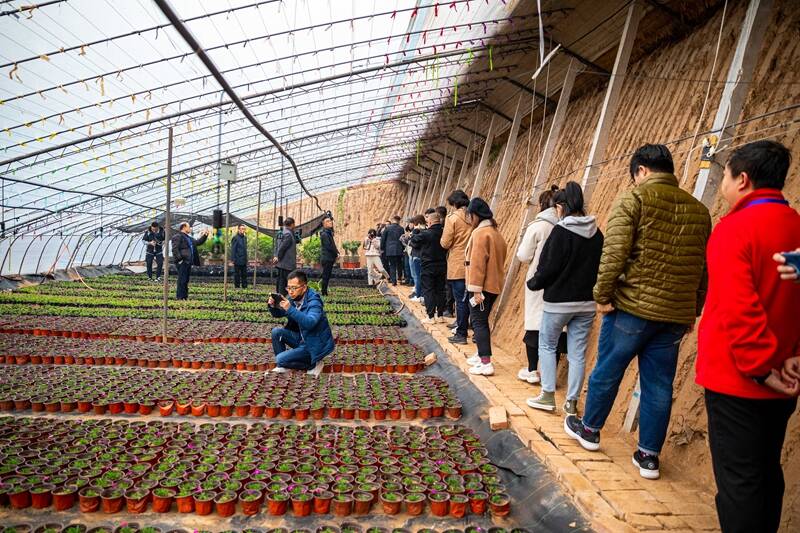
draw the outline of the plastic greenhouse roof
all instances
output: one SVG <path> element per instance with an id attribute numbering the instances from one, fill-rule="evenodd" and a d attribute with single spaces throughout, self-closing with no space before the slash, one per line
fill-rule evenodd
<path id="1" fill-rule="evenodd" d="M 302 192 L 288 161 L 244 116 L 152 0 L 60 0 L 39 2 L 33 9 L 26 1 L 0 1 L 0 170 L 5 234 L 78 235 L 119 224 L 141 222 L 164 209 L 168 127 L 174 129 L 173 197 L 186 199 L 182 210 L 203 212 L 225 204 L 217 174 L 219 160 L 237 162 L 239 179 L 232 189 L 231 212 L 242 216 L 255 212 L 259 180 L 266 198 L 299 199 Z M 303 181 L 312 194 L 352 184 L 399 177 L 405 163 L 420 153 L 420 146 L 447 136 L 446 130 L 427 127 L 445 109 L 454 121 L 461 113 L 472 113 L 488 91 L 486 82 L 503 75 L 490 54 L 504 47 L 520 50 L 536 42 L 536 17 L 514 17 L 503 0 L 259 0 L 179 0 L 172 7 L 256 119 L 296 161 Z M 503 43 L 493 43 L 491 37 L 502 30 L 507 34 Z M 466 78 L 467 71 L 483 73 Z"/>

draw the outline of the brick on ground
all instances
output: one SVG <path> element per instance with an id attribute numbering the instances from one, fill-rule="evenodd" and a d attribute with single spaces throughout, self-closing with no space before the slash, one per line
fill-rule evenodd
<path id="1" fill-rule="evenodd" d="M 660 515 L 656 517 L 665 529 L 685 529 L 689 527 L 687 523 L 680 517 L 675 516 L 671 515 Z"/>
<path id="2" fill-rule="evenodd" d="M 586 477 L 579 473 L 569 472 L 563 472 L 558 477 L 566 487 L 569 493 L 573 494 L 578 492 L 589 491 L 596 491 L 597 489 Z"/>
<path id="3" fill-rule="evenodd" d="M 644 514 L 653 515 L 670 514 L 668 509 L 645 490 L 622 490 L 620 491 L 606 491 L 602 494 L 607 501 L 624 516 L 632 514 Z"/>
<path id="4" fill-rule="evenodd" d="M 612 517 L 617 516 L 616 512 L 596 491 L 579 491 L 574 494 L 574 499 L 582 510 L 591 517 L 596 518 L 604 516 Z"/>
<path id="5" fill-rule="evenodd" d="M 663 526 L 655 516 L 634 513 L 626 516 L 626 521 L 632 526 L 638 529 L 643 530 L 663 529 Z"/>
<path id="6" fill-rule="evenodd" d="M 662 504 L 674 515 L 680 516 L 687 515 L 714 515 L 716 511 L 709 505 L 688 500 L 681 501 L 669 501 Z"/>
<path id="7" fill-rule="evenodd" d="M 593 529 L 599 533 L 637 533 L 636 529 L 626 523 L 619 520 L 610 515 L 604 515 L 595 518 L 592 522 Z"/>
<path id="8" fill-rule="evenodd" d="M 681 517 L 692 529 L 706 531 L 719 530 L 720 526 L 716 514 L 712 515 L 685 516 Z"/>
<path id="9" fill-rule="evenodd" d="M 437 362 L 437 358 L 436 353 L 432 352 L 428 354 L 427 354 L 424 360 L 424 362 L 426 366 L 430 366 L 436 363 Z"/>
<path id="10" fill-rule="evenodd" d="M 575 473 L 580 473 L 579 469 L 568 459 L 560 454 L 558 455 L 550 455 L 546 456 L 545 462 L 556 475 L 556 477 L 568 472 Z"/>
<path id="11" fill-rule="evenodd" d="M 506 414 L 505 408 L 501 406 L 496 406 L 489 409 L 489 416 L 490 428 L 494 431 L 505 429 L 508 429 L 509 426 L 508 421 Z"/>

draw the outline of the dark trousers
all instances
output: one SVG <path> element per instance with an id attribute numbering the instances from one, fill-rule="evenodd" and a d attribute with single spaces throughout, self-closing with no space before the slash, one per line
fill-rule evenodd
<path id="1" fill-rule="evenodd" d="M 277 268 L 277 275 L 276 292 L 286 297 L 288 294 L 286 287 L 288 283 L 288 275 L 290 271 L 285 269 Z"/>
<path id="2" fill-rule="evenodd" d="M 397 281 L 399 275 L 402 275 L 403 267 L 403 256 L 387 256 L 388 267 L 389 265 L 388 271 L 390 275 L 390 280 L 393 285 L 396 285 Z"/>
<path id="3" fill-rule="evenodd" d="M 247 264 L 243 265 L 234 265 L 234 284 L 236 288 L 247 288 Z"/>
<path id="4" fill-rule="evenodd" d="M 480 304 L 470 308 L 470 314 L 474 335 L 474 341 L 477 345 L 478 349 L 478 355 L 481 357 L 491 357 L 492 353 L 491 342 L 491 334 L 489 326 L 489 316 L 498 295 L 483 291 L 485 300 Z M 473 292 L 468 293 L 468 299 L 472 298 Z"/>
<path id="5" fill-rule="evenodd" d="M 184 300 L 188 299 L 189 290 L 188 287 L 191 271 L 191 264 L 187 261 L 181 261 L 177 266 L 177 276 L 176 299 L 180 300 Z"/>
<path id="6" fill-rule="evenodd" d="M 321 292 L 323 296 L 327 296 L 329 283 L 332 273 L 334 262 L 322 262 L 322 271 Z"/>
<path id="7" fill-rule="evenodd" d="M 452 286 L 449 282 L 446 285 L 445 310 L 451 312 L 449 313 L 454 314 L 455 305 L 455 301 L 454 294 L 452 290 Z"/>
<path id="8" fill-rule="evenodd" d="M 156 277 L 159 278 L 162 276 L 163 264 L 164 259 L 163 254 L 156 254 L 146 253 L 145 259 L 146 261 L 147 274 L 148 278 L 153 279 L 153 262 L 155 258 L 156 266 Z"/>
<path id="9" fill-rule="evenodd" d="M 537 371 L 539 363 L 539 330 L 526 330 L 523 339 L 526 348 L 526 352 L 528 363 L 528 372 Z M 567 336 L 566 332 L 562 332 L 559 337 L 556 354 L 556 366 L 562 353 L 567 354 Z"/>
<path id="10" fill-rule="evenodd" d="M 708 431 L 713 470 L 717 486 L 716 505 L 722 533 L 775 532 L 779 528 L 785 484 L 780 459 L 788 421 L 796 407 L 797 399 L 756 400 L 736 397 L 706 390 L 705 399 L 708 421 Z"/>
<path id="11" fill-rule="evenodd" d="M 464 278 L 463 279 L 449 280 L 448 283 L 455 301 L 456 311 L 456 320 L 457 326 L 456 331 L 456 335 L 466 337 L 469 323 L 470 307 L 466 295 L 466 286 Z"/>
<path id="12" fill-rule="evenodd" d="M 446 264 L 428 264 L 422 263 L 421 276 L 423 296 L 428 317 L 432 317 L 436 314 L 441 317 L 445 309 L 446 277 Z"/>

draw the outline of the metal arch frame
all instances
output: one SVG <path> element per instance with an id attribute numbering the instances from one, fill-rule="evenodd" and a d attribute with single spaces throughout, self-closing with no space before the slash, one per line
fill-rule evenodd
<path id="1" fill-rule="evenodd" d="M 18 272 L 18 276 L 22 276 L 22 270 L 25 258 L 32 245 L 36 240 L 36 236 L 34 234 L 31 239 L 31 241 L 26 248 L 21 259 L 20 263 L 20 267 Z"/>
<path id="2" fill-rule="evenodd" d="M 119 264 L 121 268 L 125 261 L 125 257 L 134 241 L 134 237 L 138 236 L 134 233 L 130 238 L 121 258 L 121 259 Z"/>
<path id="3" fill-rule="evenodd" d="M 123 237 L 118 244 L 114 251 L 114 253 L 111 259 L 111 264 L 116 264 L 116 259 L 119 249 L 121 245 L 125 240 Z"/>
<path id="4" fill-rule="evenodd" d="M 42 250 L 36 264 L 34 271 L 35 274 L 39 274 L 40 263 L 44 253 L 47 248 L 49 243 L 56 235 L 50 235 L 43 245 Z M 61 243 L 59 249 L 63 243 L 65 239 L 61 236 Z"/>
<path id="5" fill-rule="evenodd" d="M 97 249 L 95 251 L 92 255 L 89 261 L 90 266 L 91 265 L 97 265 L 95 261 L 97 254 L 101 247 L 101 245 L 98 245 Z M 114 236 L 110 235 L 104 235 L 106 236 L 101 235 L 100 239 L 111 239 L 111 243 L 113 240 Z M 110 245 L 110 244 L 105 246 L 107 247 L 104 249 L 104 253 L 105 253 Z"/>
<path id="6" fill-rule="evenodd" d="M 120 234 L 117 234 L 108 236 L 110 239 L 109 243 L 104 250 L 102 255 L 99 257 L 100 266 L 102 266 L 103 259 L 106 255 L 109 249 L 116 239 L 121 236 Z M 93 255 L 92 262 L 94 262 L 94 257 Z M 112 258 L 112 265 L 113 263 L 113 256 Z"/>
<path id="7" fill-rule="evenodd" d="M 2 263 L 0 263 L 0 276 L 2 276 L 3 269 L 5 265 L 5 263 L 8 257 L 9 256 L 14 243 L 22 236 L 20 235 L 14 235 L 13 239 L 9 245 L 9 246 L 3 259 Z"/>
<path id="8" fill-rule="evenodd" d="M 97 240 L 101 238 L 94 234 L 91 235 L 91 239 L 88 243 L 79 263 L 79 265 L 76 261 L 76 266 L 86 266 L 86 257 L 91 249 L 91 247 Z"/>
<path id="9" fill-rule="evenodd" d="M 70 258 L 67 263 L 64 270 L 67 271 L 71 268 L 79 250 L 83 240 L 86 236 L 91 234 L 91 231 L 86 231 L 80 235 L 75 248 L 73 252 L 71 252 Z"/>
<path id="10" fill-rule="evenodd" d="M 136 250 L 139 243 L 134 240 L 134 245 L 131 249 L 131 256 L 128 261 L 129 264 L 133 259 L 133 252 Z M 123 266 L 125 264 L 124 257 L 122 262 Z M 146 249 L 142 243 L 141 246 L 145 249 Z M 166 266 L 165 268 L 168 268 L 168 262 Z M 166 258 L 165 256 L 165 260 L 166 262 Z"/>

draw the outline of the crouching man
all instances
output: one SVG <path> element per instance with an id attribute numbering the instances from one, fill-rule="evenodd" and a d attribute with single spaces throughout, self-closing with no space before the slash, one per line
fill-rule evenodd
<path id="1" fill-rule="evenodd" d="M 323 359 L 334 351 L 335 343 L 329 323 L 325 314 L 322 300 L 318 293 L 308 287 L 306 274 L 298 269 L 287 275 L 287 286 L 288 298 L 274 299 L 278 295 L 273 295 L 268 299 L 269 312 L 276 318 L 287 317 L 287 326 L 273 328 L 271 336 L 273 349 L 276 356 L 277 366 L 272 372 L 285 372 L 289 369 L 306 370 L 308 374 L 318 377 L 322 372 L 324 365 Z"/>

